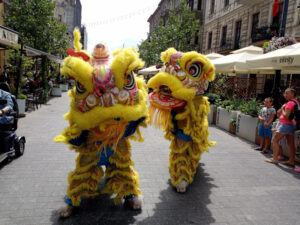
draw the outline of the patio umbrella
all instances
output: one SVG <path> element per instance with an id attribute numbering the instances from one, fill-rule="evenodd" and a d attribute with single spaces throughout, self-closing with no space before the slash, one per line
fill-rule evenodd
<path id="1" fill-rule="evenodd" d="M 142 69 L 138 71 L 138 74 L 147 75 L 153 75 L 159 72 L 160 70 L 161 69 L 157 69 L 156 66 L 157 65 L 152 65 L 154 66 L 151 66 L 147 68 Z"/>
<path id="2" fill-rule="evenodd" d="M 213 52 L 214 53 L 212 53 L 205 55 L 207 58 L 211 60 L 219 58 L 224 57 L 224 55 Z"/>
<path id="3" fill-rule="evenodd" d="M 262 54 L 263 52 L 263 48 L 251 45 L 246 47 L 230 52 L 234 54 L 245 52 L 257 54 Z"/>
<path id="4" fill-rule="evenodd" d="M 300 71 L 300 43 L 295 43 L 297 44 L 292 45 L 276 50 L 273 51 L 247 60 L 247 63 L 250 67 L 255 68 L 260 68 L 262 69 L 267 68 L 271 68 L 274 70 L 291 70 L 289 71 L 296 70 Z"/>
<path id="5" fill-rule="evenodd" d="M 246 62 L 247 59 L 252 59 L 263 53 L 244 52 L 246 51 L 233 54 L 232 54 L 216 59 L 210 61 L 214 64 L 217 73 L 249 73 L 250 69 L 251 69 Z"/>

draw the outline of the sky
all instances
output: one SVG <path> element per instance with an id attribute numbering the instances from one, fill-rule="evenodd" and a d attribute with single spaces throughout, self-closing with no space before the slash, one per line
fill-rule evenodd
<path id="1" fill-rule="evenodd" d="M 149 31 L 149 23 L 147 22 L 148 18 L 152 15 L 159 4 L 160 0 L 112 0 L 108 1 L 90 0 L 81 0 L 82 8 L 82 23 L 87 27 L 88 41 L 88 52 L 92 52 L 93 47 L 98 43 L 102 43 L 107 45 L 110 51 L 112 51 L 122 47 L 128 47 L 137 46 L 141 41 L 147 38 L 147 34 Z"/>

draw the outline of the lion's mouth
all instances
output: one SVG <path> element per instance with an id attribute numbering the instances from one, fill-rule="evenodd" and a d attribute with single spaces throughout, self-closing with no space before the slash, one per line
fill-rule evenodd
<path id="1" fill-rule="evenodd" d="M 169 87 L 165 85 L 161 85 L 158 89 L 154 90 L 153 92 L 149 94 L 149 97 L 150 103 L 155 104 L 156 106 L 168 109 L 171 108 L 175 108 L 184 106 L 187 103 L 183 100 L 182 100 L 175 98 L 172 96 L 172 92 Z"/>

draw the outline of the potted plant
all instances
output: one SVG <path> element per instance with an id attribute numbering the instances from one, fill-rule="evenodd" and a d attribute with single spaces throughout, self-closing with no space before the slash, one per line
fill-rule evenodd
<path id="1" fill-rule="evenodd" d="M 217 108 L 217 112 L 216 125 L 219 127 L 228 131 L 230 131 L 230 122 L 232 118 L 237 117 L 238 110 L 237 112 L 237 109 L 239 100 L 233 99 L 231 100 L 224 100 L 221 105 L 221 106 Z"/>
<path id="2" fill-rule="evenodd" d="M 64 92 L 68 91 L 68 81 L 67 76 L 63 76 L 63 79 L 62 77 L 60 81 L 61 83 L 60 85 L 62 92 Z"/>
<path id="3" fill-rule="evenodd" d="M 258 115 L 262 106 L 261 105 L 257 103 L 256 99 L 252 99 L 250 100 L 242 103 L 239 107 L 240 112 L 238 113 L 237 118 L 236 135 L 246 139 L 254 143 L 259 140 L 258 136 L 257 135 L 257 128 L 259 120 L 258 119 Z"/>
<path id="4" fill-rule="evenodd" d="M 233 134 L 236 134 L 236 125 L 237 117 L 233 117 L 230 122 L 229 132 Z"/>
<path id="5" fill-rule="evenodd" d="M 61 97 L 62 95 L 62 90 L 60 85 L 58 84 L 54 84 L 52 89 L 51 92 L 51 96 L 57 97 Z"/>
<path id="6" fill-rule="evenodd" d="M 27 96 L 21 93 L 19 93 L 17 97 L 17 101 L 19 112 L 19 116 L 23 116 L 25 115 L 25 111 L 26 103 Z"/>

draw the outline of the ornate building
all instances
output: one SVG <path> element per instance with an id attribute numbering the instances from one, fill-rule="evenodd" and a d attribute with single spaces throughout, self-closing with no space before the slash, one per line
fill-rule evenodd
<path id="1" fill-rule="evenodd" d="M 274 18 L 272 14 L 274 0 L 216 0 L 206 0 L 203 46 L 202 52 L 206 54 L 212 52 L 217 52 L 227 54 L 232 50 L 241 48 L 251 44 L 253 45 L 262 46 L 266 40 L 270 40 L 272 36 L 278 35 L 283 13 L 283 0 L 280 1 L 279 7 L 279 11 Z M 298 7 L 300 4 L 300 0 L 290 0 L 288 9 L 285 34 L 300 38 L 300 16 Z"/>
<path id="2" fill-rule="evenodd" d="M 83 49 L 87 49 L 87 35 L 86 28 L 81 26 L 82 10 L 82 6 L 80 0 L 56 0 L 55 17 L 61 22 L 66 24 L 67 25 L 69 34 L 72 35 L 73 33 L 74 28 L 77 27 L 80 29 L 82 38 Z"/>

